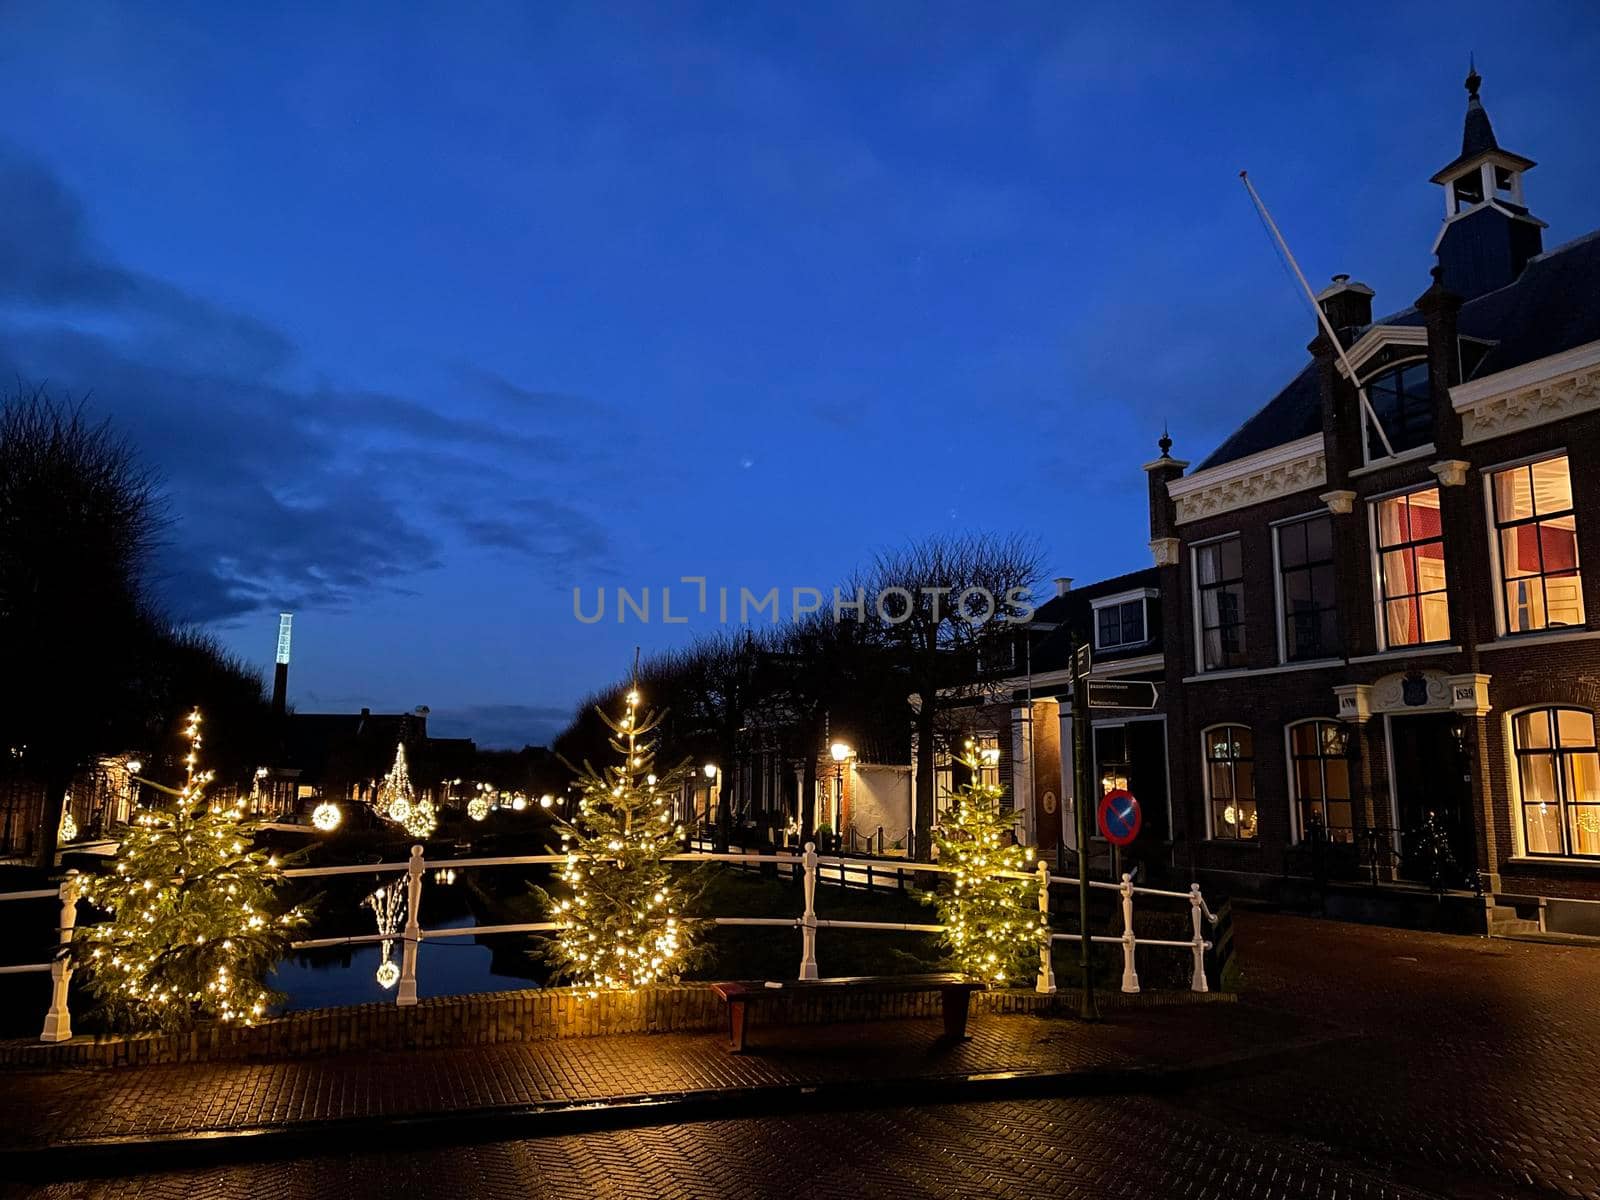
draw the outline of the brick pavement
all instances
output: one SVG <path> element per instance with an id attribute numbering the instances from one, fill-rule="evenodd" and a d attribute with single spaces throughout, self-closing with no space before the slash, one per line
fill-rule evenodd
<path id="1" fill-rule="evenodd" d="M 1359 1038 L 1308 1053 L 1291 1065 L 1193 1089 L 1179 1103 L 1250 1129 L 1291 1136 L 1300 1144 L 1462 1196 L 1562 1195 L 1600 1198 L 1600 949 L 1435 935 L 1254 912 L 1236 912 L 1236 939 L 1252 1007 L 1269 1007 L 1284 1015 L 1333 1020 L 1359 1033 Z"/>
<path id="2" fill-rule="evenodd" d="M 38 1200 L 132 1200 L 232 1198 L 409 1197 L 636 1197 L 640 1200 L 674 1200 L 679 1197 L 1002 1197 L 1098 1200 L 1438 1200 L 1438 1194 L 1419 1191 L 1214 1122 L 1133 1097 L 930 1106 L 742 1121 L 720 1121 L 422 1151 L 373 1146 L 286 1163 L 185 1170 L 127 1180 L 55 1185 L 16 1194 Z"/>
<path id="3" fill-rule="evenodd" d="M 22 1146 L 87 1139 L 261 1126 L 346 1117 L 384 1116 L 721 1088 L 1002 1071 L 1079 1071 L 1121 1067 L 1184 1065 L 1199 1055 L 1248 1053 L 1303 1031 L 1300 1018 L 1247 1012 L 1242 1004 L 1212 1004 L 1117 1012 L 1097 1027 L 1069 1019 L 1025 1016 L 974 1016 L 968 1041 L 952 1046 L 937 1043 L 938 1022 L 894 1021 L 752 1030 L 752 1055 L 728 1055 L 719 1036 L 696 1034 L 614 1036 L 395 1053 L 367 1053 L 279 1062 L 229 1062 L 120 1069 L 6 1073 L 0 1101 L 0 1146 Z"/>

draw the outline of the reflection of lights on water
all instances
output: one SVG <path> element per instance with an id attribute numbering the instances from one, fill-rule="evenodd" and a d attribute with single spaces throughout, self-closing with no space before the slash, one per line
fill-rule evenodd
<path id="1" fill-rule="evenodd" d="M 448 884 L 453 884 L 456 880 L 456 871 L 452 868 L 442 868 L 435 871 L 433 876 L 435 883 Z"/>
<path id="2" fill-rule="evenodd" d="M 376 979 L 380 986 L 386 989 L 391 988 L 398 982 L 400 975 L 399 966 L 391 960 L 384 960 L 376 970 Z"/>

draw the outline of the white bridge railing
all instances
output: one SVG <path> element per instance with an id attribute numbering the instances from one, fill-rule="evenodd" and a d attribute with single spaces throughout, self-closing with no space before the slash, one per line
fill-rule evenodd
<path id="1" fill-rule="evenodd" d="M 413 845 L 408 861 L 289 869 L 282 872 L 286 878 L 400 874 L 406 875 L 406 922 L 402 931 L 299 940 L 291 944 L 297 950 L 400 942 L 402 955 L 395 1002 L 402 1007 L 417 1004 L 418 948 L 424 941 L 518 933 L 548 933 L 564 928 L 561 922 L 535 922 L 427 929 L 421 925 L 423 883 L 427 870 L 559 865 L 568 859 L 562 854 L 426 859 L 421 845 Z M 936 934 L 944 931 L 944 925 L 818 918 L 814 900 L 819 879 L 840 885 L 865 868 L 884 873 L 953 872 L 955 868 L 937 863 L 894 863 L 818 854 L 809 843 L 803 854 L 723 853 L 697 852 L 671 856 L 670 861 L 756 865 L 772 864 L 803 880 L 804 911 L 794 917 L 721 916 L 695 919 L 722 926 L 749 926 L 800 929 L 802 940 L 798 979 L 818 979 L 816 948 L 819 929 L 845 929 Z M 1211 943 L 1204 939 L 1206 922 L 1216 923 L 1196 883 L 1187 892 L 1137 887 L 1125 873 L 1120 884 L 1090 880 L 1091 888 L 1115 891 L 1120 895 L 1124 930 L 1119 936 L 1092 935 L 1091 942 L 1120 945 L 1123 959 L 1121 991 L 1134 994 L 1140 990 L 1135 953 L 1140 946 L 1185 949 L 1192 955 L 1191 991 L 1208 992 L 1204 956 Z M 0 902 L 57 898 L 60 908 L 58 948 L 50 963 L 0 966 L 0 974 L 51 973 L 52 996 L 40 1041 L 59 1042 L 72 1037 L 67 995 L 72 974 L 71 947 L 78 895 L 78 871 L 69 871 L 57 888 L 0 894 Z M 1192 936 L 1186 940 L 1140 938 L 1133 931 L 1134 897 L 1147 896 L 1182 901 L 1190 907 Z M 1051 993 L 1056 990 L 1051 951 L 1054 941 L 1080 941 L 1080 933 L 1053 933 L 1040 939 L 1036 992 Z M 1048 863 L 1041 861 L 1036 872 L 1005 874 L 1038 882 L 1038 908 L 1047 929 L 1050 915 L 1050 884 L 1077 885 L 1077 879 L 1050 874 Z"/>

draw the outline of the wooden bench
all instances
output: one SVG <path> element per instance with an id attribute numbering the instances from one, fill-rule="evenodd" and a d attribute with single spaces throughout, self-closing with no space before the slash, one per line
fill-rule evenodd
<path id="1" fill-rule="evenodd" d="M 711 989 L 727 1002 L 729 1045 L 730 1052 L 739 1053 L 746 1049 L 749 1009 L 781 998 L 822 993 L 857 995 L 872 994 L 895 994 L 938 991 L 941 995 L 945 1040 L 959 1040 L 965 1037 L 971 993 L 986 990 L 986 984 L 952 973 L 894 976 L 848 977 L 809 981 L 785 981 L 780 984 L 760 981 L 716 983 Z"/>

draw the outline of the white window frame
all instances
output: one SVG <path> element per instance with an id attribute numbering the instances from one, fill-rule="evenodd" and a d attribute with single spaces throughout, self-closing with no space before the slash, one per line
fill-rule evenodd
<path id="1" fill-rule="evenodd" d="M 1600 857 L 1589 855 L 1562 854 L 1558 855 L 1531 852 L 1527 845 L 1522 777 L 1516 748 L 1515 719 L 1527 713 L 1557 709 L 1565 709 L 1587 713 L 1596 723 L 1597 743 L 1600 743 L 1600 713 L 1581 704 L 1558 700 L 1527 704 L 1505 711 L 1501 715 L 1504 754 L 1509 785 L 1508 790 L 1515 857 L 1532 863 L 1579 865 L 1600 870 Z M 1562 812 L 1562 836 L 1564 846 L 1569 835 Z"/>
<path id="2" fill-rule="evenodd" d="M 1280 543 L 1281 529 L 1317 517 L 1329 517 L 1329 510 L 1324 506 L 1299 514 L 1271 522 L 1274 589 L 1275 601 L 1274 621 L 1276 633 L 1279 666 L 1299 666 L 1326 661 L 1335 662 L 1343 659 L 1343 646 L 1345 631 L 1341 621 L 1340 629 L 1341 655 L 1323 660 L 1288 660 L 1285 630 L 1285 618 Z"/>
<path id="3" fill-rule="evenodd" d="M 1203 621 L 1201 603 L 1201 591 L 1198 574 L 1198 552 L 1207 547 L 1233 539 L 1239 539 L 1241 548 L 1241 564 L 1243 564 L 1243 544 L 1242 529 L 1203 539 L 1190 544 L 1190 583 L 1192 618 L 1194 634 L 1194 669 L 1196 675 L 1215 674 L 1227 671 L 1248 670 L 1248 660 L 1244 668 L 1215 668 L 1208 671 L 1204 664 L 1203 631 Z M 1246 627 L 1246 639 L 1248 648 L 1248 631 Z"/>
<path id="4" fill-rule="evenodd" d="M 1259 781 L 1255 766 L 1257 761 L 1255 752 L 1256 734 L 1253 725 L 1243 720 L 1226 720 L 1213 723 L 1201 731 L 1203 788 L 1205 798 L 1206 840 L 1231 845 L 1248 845 L 1259 846 L 1261 842 L 1259 824 L 1261 804 L 1258 795 L 1252 799 L 1257 811 L 1257 835 L 1252 838 L 1229 837 L 1221 838 L 1216 835 L 1214 823 L 1214 802 L 1211 785 L 1211 768 L 1213 761 L 1209 755 L 1209 737 L 1213 731 L 1228 728 L 1243 728 L 1250 732 L 1252 748 L 1251 756 L 1253 781 Z M 1234 802 L 1238 803 L 1236 759 L 1234 759 Z"/>
<path id="5" fill-rule="evenodd" d="M 1346 724 L 1334 716 L 1313 716 L 1295 720 L 1284 725 L 1284 738 L 1285 764 L 1291 835 L 1291 845 L 1304 845 L 1305 833 L 1302 823 L 1293 745 L 1293 730 L 1300 726 L 1324 723 L 1339 725 Z M 1351 805 L 1352 837 L 1355 831 L 1355 799 L 1353 794 L 1345 800 Z M 1347 728 L 1346 739 L 1356 736 L 1353 730 Z M 1327 803 L 1324 777 L 1324 790 L 1323 803 L 1326 811 Z M 1352 794 L 1355 790 L 1353 777 L 1349 782 Z"/>
<path id="6" fill-rule="evenodd" d="M 1096 598 L 1091 601 L 1091 617 L 1093 629 L 1093 643 L 1096 650 L 1121 650 L 1149 644 L 1152 640 L 1149 617 L 1149 601 L 1159 595 L 1155 589 L 1139 588 L 1109 596 Z M 1123 642 L 1108 646 L 1100 642 L 1100 627 L 1098 617 L 1101 610 L 1139 600 L 1141 606 L 1144 637 L 1140 640 Z"/>
<path id="7" fill-rule="evenodd" d="M 1392 649 L 1422 652 L 1439 649 L 1451 644 L 1457 625 L 1447 578 L 1445 591 L 1447 610 L 1447 620 L 1452 634 L 1443 641 L 1411 643 L 1397 648 L 1391 645 L 1388 637 L 1386 615 L 1384 611 L 1384 591 L 1377 514 L 1380 504 L 1385 501 L 1423 491 L 1438 491 L 1441 503 L 1441 540 L 1443 533 L 1442 511 L 1443 503 L 1443 485 L 1436 481 L 1431 483 L 1418 483 L 1374 495 L 1366 499 L 1369 561 L 1371 569 L 1374 620 L 1379 653 L 1386 653 Z M 1445 546 L 1447 564 L 1450 547 Z"/>
<path id="8" fill-rule="evenodd" d="M 1480 468 L 1487 538 L 1497 637 L 1519 639 L 1571 633 L 1591 629 L 1589 607 L 1585 602 L 1583 626 L 1546 627 L 1536 630 L 1510 631 L 1505 606 L 1505 582 L 1493 492 L 1493 479 L 1499 473 L 1560 457 L 1567 458 L 1570 481 L 1573 459 L 1567 447 L 1563 446 Z M 1581 553 L 1576 537 L 1578 496 L 1575 488 L 1573 497 L 1575 529 L 1574 558 L 1581 591 L 1583 571 Z"/>

